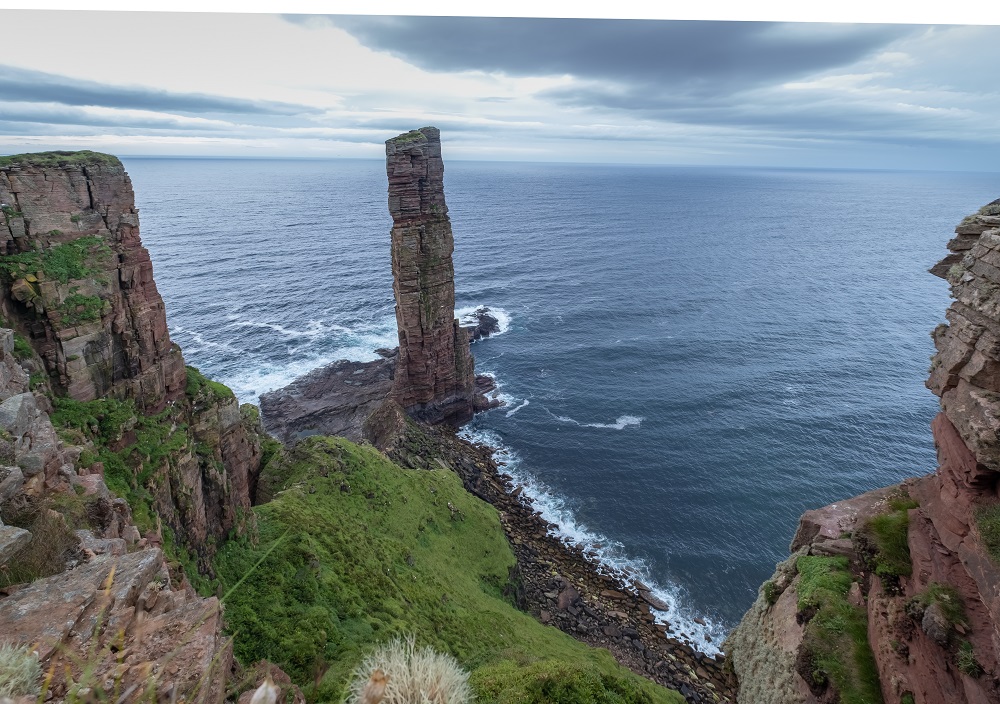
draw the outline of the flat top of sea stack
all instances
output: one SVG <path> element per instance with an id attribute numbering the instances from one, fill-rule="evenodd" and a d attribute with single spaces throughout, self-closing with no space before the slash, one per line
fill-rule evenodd
<path id="1" fill-rule="evenodd" d="M 396 137 L 386 140 L 386 143 L 403 144 L 422 141 L 428 141 L 439 137 L 440 131 L 437 127 L 427 126 L 401 134 Z"/>
<path id="2" fill-rule="evenodd" d="M 60 167 L 65 166 L 99 166 L 123 168 L 120 160 L 115 156 L 108 154 L 86 150 L 79 151 L 53 151 L 28 153 L 6 156 L 0 156 L 0 168 L 22 166 Z"/>

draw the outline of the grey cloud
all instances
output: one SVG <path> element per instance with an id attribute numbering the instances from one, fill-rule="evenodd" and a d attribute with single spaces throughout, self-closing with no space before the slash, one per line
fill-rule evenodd
<path id="1" fill-rule="evenodd" d="M 607 79 L 704 96 L 748 86 L 769 83 L 849 64 L 902 37 L 924 30 L 920 27 L 892 25 L 805 25 L 753 22 L 481 18 L 471 17 L 377 17 L 331 16 L 326 20 L 347 31 L 372 49 L 388 52 L 420 67 L 437 71 L 477 70 L 518 75 L 571 75 L 581 78 Z M 289 17 L 290 21 L 307 21 L 300 17 Z"/>
<path id="2" fill-rule="evenodd" d="M 0 65 L 0 99 L 22 102 L 48 102 L 76 106 L 91 106 L 198 114 L 237 114 L 294 115 L 319 111 L 311 107 L 270 101 L 256 101 L 194 93 L 181 93 L 136 86 L 120 86 L 76 79 L 50 73 Z"/>
<path id="3" fill-rule="evenodd" d="M 209 123 L 192 123 L 169 116 L 141 116 L 111 113 L 106 115 L 95 115 L 81 109 L 61 106 L 55 107 L 41 106 L 31 103 L 21 104 L 0 104 L 0 121 L 62 125 L 80 125 L 131 128 L 142 128 L 193 131 L 215 131 L 231 129 L 233 125 Z"/>

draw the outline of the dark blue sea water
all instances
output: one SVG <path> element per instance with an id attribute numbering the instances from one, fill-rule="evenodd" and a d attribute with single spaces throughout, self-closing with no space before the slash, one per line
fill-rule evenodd
<path id="1" fill-rule="evenodd" d="M 495 374 L 508 405 L 478 417 L 466 432 L 504 448 L 512 473 L 532 487 L 541 509 L 610 565 L 635 570 L 670 602 L 674 625 L 709 650 L 736 623 L 786 550 L 801 511 L 935 469 L 929 424 L 938 404 L 923 385 L 932 348 L 928 332 L 943 319 L 948 287 L 925 271 L 945 253 L 944 245 L 960 217 L 1000 195 L 1000 176 L 989 174 L 607 166 L 447 162 L 445 187 L 456 239 L 457 301 L 461 309 L 485 304 L 505 313 L 505 334 L 474 344 L 478 368 Z M 234 388 L 245 402 L 319 365 L 341 358 L 374 359 L 374 348 L 395 344 L 384 165 L 379 161 L 126 159 L 140 205 L 143 240 L 151 252 L 172 335 L 191 364 Z"/>

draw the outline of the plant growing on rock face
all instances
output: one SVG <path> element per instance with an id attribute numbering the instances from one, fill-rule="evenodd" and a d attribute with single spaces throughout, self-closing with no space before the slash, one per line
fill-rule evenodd
<path id="1" fill-rule="evenodd" d="M 956 663 L 960 671 L 973 678 L 977 678 L 983 674 L 983 669 L 975 656 L 972 644 L 968 641 L 963 641 L 960 645 L 956 657 Z"/>
<path id="2" fill-rule="evenodd" d="M 470 701 L 472 696 L 468 683 L 468 675 L 452 656 L 436 652 L 430 648 L 416 649 L 414 637 L 398 638 L 377 648 L 356 668 L 351 684 L 351 704 L 464 704 Z"/>
<path id="3" fill-rule="evenodd" d="M 41 670 L 37 653 L 32 652 L 28 647 L 21 647 L 5 644 L 0 646 L 0 697 L 9 697 L 32 696 L 38 694 Z"/>

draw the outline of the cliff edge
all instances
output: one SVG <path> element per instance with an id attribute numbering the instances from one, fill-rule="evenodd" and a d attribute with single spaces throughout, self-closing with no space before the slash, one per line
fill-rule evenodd
<path id="1" fill-rule="evenodd" d="M 962 221 L 948 247 L 952 252 L 930 272 L 949 280 L 954 301 L 946 313 L 947 321 L 932 332 L 937 352 L 933 357 L 927 386 L 941 399 L 941 412 L 931 424 L 939 459 L 936 472 L 803 514 L 791 548 L 792 555 L 761 588 L 756 601 L 726 642 L 726 651 L 740 682 L 739 701 L 748 704 L 834 702 L 884 702 L 888 704 L 997 703 L 1000 699 L 1000 431 L 1000 204 L 995 201 Z"/>

